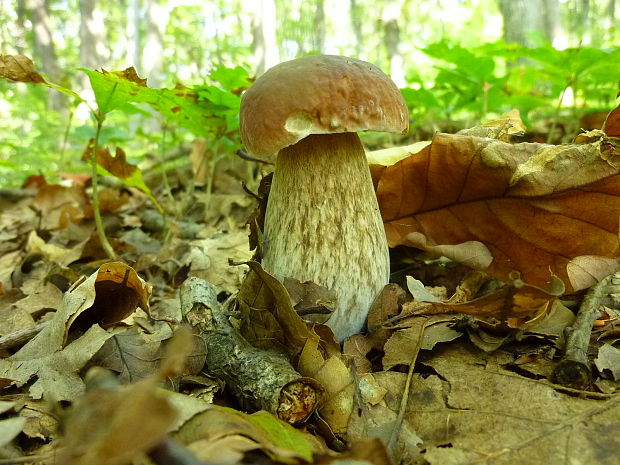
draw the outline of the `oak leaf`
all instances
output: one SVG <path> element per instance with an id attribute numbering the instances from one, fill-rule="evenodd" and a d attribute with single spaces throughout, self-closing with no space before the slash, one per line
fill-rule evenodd
<path id="1" fill-rule="evenodd" d="M 602 139 L 592 143 L 557 146 L 529 143 L 511 144 L 491 139 L 460 135 L 437 134 L 429 146 L 418 153 L 384 169 L 378 182 L 377 195 L 390 246 L 404 245 L 418 248 L 442 255 L 506 281 L 520 279 L 527 284 L 547 290 L 558 278 L 563 281 L 568 292 L 587 288 L 615 270 L 620 264 L 620 157 L 618 151 Z"/>

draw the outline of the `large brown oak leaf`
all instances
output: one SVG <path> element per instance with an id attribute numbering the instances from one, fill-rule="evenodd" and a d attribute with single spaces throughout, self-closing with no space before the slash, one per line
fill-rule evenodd
<path id="1" fill-rule="evenodd" d="M 425 149 L 385 168 L 373 167 L 379 202 L 390 246 L 407 245 L 443 255 L 504 280 L 520 279 L 531 285 L 547 290 L 555 275 L 563 281 L 567 292 L 585 289 L 620 267 L 620 151 L 603 138 L 590 144 L 551 145 L 527 143 L 511 144 L 492 139 L 462 135 L 438 134 Z"/>

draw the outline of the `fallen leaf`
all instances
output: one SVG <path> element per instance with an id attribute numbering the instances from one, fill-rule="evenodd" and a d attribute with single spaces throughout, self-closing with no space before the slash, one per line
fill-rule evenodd
<path id="1" fill-rule="evenodd" d="M 603 130 L 607 136 L 616 138 L 620 137 L 620 105 L 610 112 L 607 116 L 603 125 Z"/>
<path id="2" fill-rule="evenodd" d="M 6 419 L 0 420 L 0 447 L 3 447 L 11 442 L 22 430 L 25 425 L 26 421 L 24 418 L 18 417 L 14 417 Z"/>
<path id="3" fill-rule="evenodd" d="M 66 400 L 70 401 L 74 400 L 84 392 L 84 384 L 78 373 L 112 334 L 95 325 L 90 328 L 87 332 L 70 344 L 60 350 L 54 350 L 49 344 L 43 344 L 35 350 L 31 350 L 33 341 L 37 344 L 42 341 L 36 337 L 20 351 L 13 356 L 7 359 L 0 360 L 0 384 L 21 386 L 36 377 L 36 381 L 29 386 L 30 395 L 34 399 L 39 399 L 45 396 L 56 401 Z M 49 324 L 38 336 L 45 333 L 48 328 L 58 328 Z M 30 358 L 28 353 L 37 352 L 35 357 Z"/>
<path id="4" fill-rule="evenodd" d="M 601 143 L 559 146 L 526 143 L 510 144 L 494 140 L 458 135 L 437 134 L 428 148 L 385 169 L 378 185 L 377 194 L 390 246 L 407 245 L 445 256 L 506 281 L 517 272 L 526 284 L 546 289 L 555 275 L 565 283 L 567 292 L 587 288 L 616 269 L 620 263 L 620 244 L 619 229 L 620 193 L 618 152 L 601 152 Z"/>
<path id="5" fill-rule="evenodd" d="M 302 316 L 305 320 L 320 323 L 325 323 L 330 316 L 334 309 L 337 298 L 336 294 L 325 287 L 309 281 L 303 283 L 296 279 L 287 277 L 282 281 L 290 296 L 292 304 L 298 314 Z"/>
<path id="6" fill-rule="evenodd" d="M 151 378 L 116 390 L 103 387 L 90 390 L 75 403 L 69 411 L 64 421 L 64 444 L 57 462 L 72 465 L 88 464 L 93 465 L 122 465 L 142 456 L 162 440 L 165 436 L 176 415 L 174 408 L 169 404 L 158 386 L 158 379 Z"/>
<path id="7" fill-rule="evenodd" d="M 538 381 L 517 376 L 492 362 L 495 355 L 486 356 L 466 344 L 451 344 L 440 351 L 431 353 L 431 357 L 423 362 L 437 373 L 426 377 L 414 375 L 407 412 L 405 417 L 424 441 L 424 458 L 430 452 L 428 459 L 432 464 L 489 462 L 495 465 L 555 463 L 566 463 L 567 458 L 576 463 L 616 464 L 618 441 L 614 433 L 616 426 L 620 420 L 620 400 L 616 397 L 603 397 L 599 400 L 560 393 L 546 381 Z M 386 397 L 391 408 L 397 408 L 401 396 L 397 394 L 395 398 Z M 441 455 L 436 455 L 438 448 L 444 449 Z"/>
<path id="8" fill-rule="evenodd" d="M 78 222 L 82 220 L 84 216 L 83 209 L 88 203 L 88 198 L 84 186 L 74 186 L 48 185 L 46 184 L 38 189 L 37 193 L 34 200 L 34 205 L 41 213 L 42 222 L 40 228 L 50 230 L 61 229 L 67 226 L 68 222 Z"/>
<path id="9" fill-rule="evenodd" d="M 92 324 L 85 333 L 72 342 L 68 343 L 71 326 L 79 316 L 86 314 L 88 319 L 105 322 L 115 320 L 114 315 L 124 314 L 129 310 L 133 311 L 138 305 L 148 308 L 149 285 L 142 281 L 130 267 L 118 262 L 113 262 L 105 265 L 66 293 L 62 305 L 54 315 L 49 325 L 11 357 L 0 360 L 0 377 L 5 385 L 10 384 L 21 386 L 36 377 L 36 381 L 28 388 L 33 399 L 39 399 L 45 394 L 56 400 L 73 400 L 83 391 L 84 385 L 78 373 L 110 337 L 114 336 L 114 330 L 106 331 L 96 324 Z M 113 294 L 106 292 L 113 287 Z M 106 309 L 114 309 L 110 314 Z"/>
<path id="10" fill-rule="evenodd" d="M 519 109 L 514 109 L 497 119 L 472 128 L 461 130 L 456 134 L 490 138 L 500 140 L 506 142 L 511 142 L 517 136 L 524 136 L 526 128 L 521 119 Z"/>
<path id="11" fill-rule="evenodd" d="M 609 344 L 603 344 L 600 348 L 597 357 L 594 362 L 598 370 L 606 377 L 605 375 L 611 375 L 611 378 L 615 381 L 620 381 L 620 350 Z"/>
<path id="12" fill-rule="evenodd" d="M 297 430 L 269 413 L 262 411 L 250 415 L 224 407 L 213 405 L 204 411 L 196 415 L 191 419 L 175 434 L 175 438 L 188 446 L 196 455 L 199 459 L 211 463 L 221 463 L 217 458 L 223 455 L 237 457 L 250 450 L 261 450 L 274 460 L 280 463 L 299 464 L 309 462 L 316 447 L 315 441 L 311 440 L 309 435 Z M 238 444 L 239 435 L 244 437 L 243 444 Z M 219 447 L 209 447 L 215 445 Z"/>
<path id="13" fill-rule="evenodd" d="M 155 333 L 147 333 L 139 327 L 133 326 L 122 332 L 116 334 L 105 343 L 92 360 L 95 365 L 112 370 L 119 373 L 119 380 L 123 383 L 135 382 L 152 374 L 160 364 L 162 353 L 162 342 L 171 338 L 172 330 L 168 324 L 162 323 Z"/>
<path id="14" fill-rule="evenodd" d="M 403 305 L 403 314 L 426 315 L 433 315 L 452 312 L 470 315 L 484 320 L 490 323 L 499 322 L 513 328 L 518 328 L 544 314 L 549 311 L 557 297 L 535 287 L 526 285 L 518 279 L 514 285 L 504 285 L 492 293 L 467 302 L 453 303 L 449 301 L 443 302 L 437 301 L 424 304 L 414 301 Z M 562 285 L 559 290 L 564 290 Z"/>

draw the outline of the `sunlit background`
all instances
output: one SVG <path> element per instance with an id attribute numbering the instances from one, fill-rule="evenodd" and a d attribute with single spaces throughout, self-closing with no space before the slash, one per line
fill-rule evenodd
<path id="1" fill-rule="evenodd" d="M 575 121 L 585 114 L 611 108 L 618 88 L 617 43 L 620 33 L 615 26 L 618 4 L 615 0 L 451 0 L 431 1 L 395 0 L 126 0 L 115 2 L 93 0 L 1 0 L 0 5 L 0 53 L 27 55 L 48 79 L 89 97 L 89 81 L 79 68 L 118 70 L 131 66 L 154 88 L 211 83 L 209 74 L 214 68 L 242 66 L 253 77 L 276 63 L 310 53 L 330 53 L 357 57 L 378 64 L 403 90 L 411 111 L 412 131 L 409 139 L 423 139 L 434 132 L 469 125 L 517 107 L 529 126 L 545 118 L 567 115 Z M 93 132 L 88 108 L 46 88 L 0 81 L 0 186 L 18 186 L 28 174 L 84 170 L 80 155 Z M 169 126 L 162 130 L 162 121 L 156 116 L 121 114 L 114 115 L 107 127 L 107 142 L 124 146 L 131 160 L 139 161 L 147 152 L 161 150 L 193 138 L 192 133 Z"/>

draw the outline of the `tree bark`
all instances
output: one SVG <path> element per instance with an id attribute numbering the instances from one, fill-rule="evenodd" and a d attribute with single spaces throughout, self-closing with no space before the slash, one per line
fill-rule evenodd
<path id="1" fill-rule="evenodd" d="M 140 75 L 144 74 L 142 65 L 141 48 L 141 16 L 140 0 L 129 0 L 126 7 L 126 14 L 125 37 L 126 58 L 127 64 L 134 67 Z"/>
<path id="2" fill-rule="evenodd" d="M 326 26 L 325 13 L 325 0 L 316 0 L 316 7 L 314 21 L 314 51 L 320 53 L 324 53 L 325 47 Z"/>
<path id="3" fill-rule="evenodd" d="M 183 284 L 180 291 L 181 309 L 185 319 L 195 328 L 200 331 L 207 350 L 206 369 L 212 376 L 225 381 L 228 388 L 245 408 L 252 410 L 264 409 L 272 413 L 282 420 L 292 424 L 303 422 L 318 406 L 323 388 L 313 379 L 302 377 L 292 366 L 286 357 L 280 352 L 256 348 L 249 344 L 229 322 L 226 309 L 218 302 L 215 289 L 207 282 L 191 276 Z"/>
<path id="4" fill-rule="evenodd" d="M 499 6 L 504 22 L 504 38 L 507 43 L 516 43 L 527 46 L 534 46 L 535 44 L 531 39 L 530 35 L 532 31 L 539 31 L 549 42 L 553 41 L 552 31 L 549 25 L 552 21 L 549 14 L 553 12 L 553 4 L 550 9 L 544 0 L 499 0 Z M 555 3 L 555 1 L 549 3 Z"/>
<path id="5" fill-rule="evenodd" d="M 252 26 L 252 36 L 253 38 L 252 47 L 254 58 L 254 64 L 255 74 L 259 75 L 279 62 L 279 53 L 276 38 L 277 14 L 274 0 L 255 0 L 251 2 Z"/>
<path id="6" fill-rule="evenodd" d="M 147 76 L 149 87 L 153 87 L 157 88 L 162 86 L 163 80 L 164 50 L 164 38 L 165 32 L 169 19 L 169 12 L 165 4 L 162 4 L 161 0 L 145 0 L 146 10 L 145 18 L 146 38 L 142 55 L 143 71 Z"/>
<path id="7" fill-rule="evenodd" d="M 52 36 L 52 22 L 49 12 L 48 0 L 27 0 L 28 9 L 30 13 L 34 38 L 34 52 L 40 64 L 39 69 L 43 71 L 49 78 L 53 82 L 60 82 L 61 72 L 56 53 Z M 66 98 L 61 94 L 51 89 L 49 96 L 49 106 L 56 111 L 63 111 L 66 107 Z"/>
<path id="8" fill-rule="evenodd" d="M 98 0 L 79 0 L 79 6 L 81 18 L 80 27 L 80 62 L 82 66 L 91 69 L 96 69 L 102 66 L 105 57 L 103 16 L 101 11 L 97 7 Z M 86 75 L 82 75 L 83 87 L 88 87 L 88 79 Z"/>
<path id="9" fill-rule="evenodd" d="M 406 85 L 404 77 L 404 65 L 402 55 L 399 50 L 400 38 L 400 28 L 398 23 L 398 19 L 401 15 L 401 2 L 398 0 L 393 0 L 385 6 L 382 13 L 383 35 L 384 43 L 389 64 L 390 76 L 397 86 L 402 87 Z"/>

